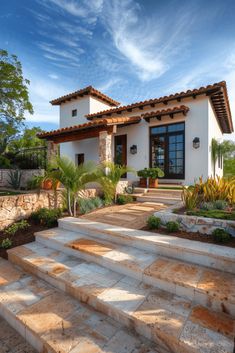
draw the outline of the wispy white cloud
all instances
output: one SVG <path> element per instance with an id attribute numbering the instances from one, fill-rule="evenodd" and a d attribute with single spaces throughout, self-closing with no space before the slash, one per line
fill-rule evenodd
<path id="1" fill-rule="evenodd" d="M 49 74 L 48 77 L 52 79 L 56 80 L 60 77 L 58 75 L 51 73 L 53 74 Z"/>
<path id="2" fill-rule="evenodd" d="M 97 87 L 97 89 L 103 92 L 105 92 L 109 90 L 110 89 L 115 86 L 120 86 L 118 85 L 122 82 L 123 83 L 125 82 L 120 78 L 114 78 L 116 77 L 112 78 L 105 82 L 101 85 Z"/>
<path id="3" fill-rule="evenodd" d="M 124 0 L 120 2 L 113 0 L 105 1 L 105 10 L 102 15 L 104 24 L 109 32 L 116 48 L 123 57 L 127 59 L 141 80 L 145 81 L 157 78 L 164 74 L 170 68 L 173 59 L 180 50 L 187 45 L 187 31 L 192 19 L 192 14 L 185 9 L 184 13 L 177 17 L 174 23 L 171 19 L 171 26 L 169 26 L 169 21 L 167 13 L 164 18 L 159 19 L 155 16 L 154 18 L 150 16 L 143 17 L 142 9 L 137 3 L 132 0 Z"/>

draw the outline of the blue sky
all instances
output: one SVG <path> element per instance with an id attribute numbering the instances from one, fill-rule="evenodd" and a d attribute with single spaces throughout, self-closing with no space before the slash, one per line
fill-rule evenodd
<path id="1" fill-rule="evenodd" d="M 35 113 L 31 116 L 27 116 L 27 121 L 30 126 L 35 125 L 47 130 L 58 127 L 58 107 L 50 107 L 49 100 L 84 87 L 90 84 L 124 104 L 198 87 L 223 80 L 227 81 L 232 112 L 235 117 L 235 4 L 233 0 L 174 1 L 145 0 L 141 1 L 125 0 L 0 0 L 0 47 L 18 56 L 22 63 L 25 77 L 29 78 L 31 82 L 29 90 Z"/>

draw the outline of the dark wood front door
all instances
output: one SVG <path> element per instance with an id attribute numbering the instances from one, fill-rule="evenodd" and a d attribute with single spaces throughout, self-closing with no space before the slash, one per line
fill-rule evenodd
<path id="1" fill-rule="evenodd" d="M 120 136 L 115 136 L 114 151 L 114 160 L 115 164 L 122 165 L 127 165 L 127 135 L 118 135 Z M 123 177 L 126 177 L 126 175 L 123 175 Z"/>

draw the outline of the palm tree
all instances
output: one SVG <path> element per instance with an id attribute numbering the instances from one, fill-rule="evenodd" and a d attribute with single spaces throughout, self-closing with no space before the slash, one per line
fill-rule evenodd
<path id="1" fill-rule="evenodd" d="M 98 180 L 99 184 L 101 184 L 102 188 L 103 188 L 105 197 L 107 201 L 112 201 L 113 199 L 116 203 L 117 195 L 117 187 L 118 183 L 123 175 L 129 172 L 131 173 L 135 173 L 135 170 L 132 168 L 127 166 L 114 164 L 113 162 L 104 162 L 101 166 L 101 174 Z"/>
<path id="2" fill-rule="evenodd" d="M 70 216 L 76 216 L 76 211 L 78 199 L 85 188 L 87 183 L 97 181 L 97 174 L 98 176 L 97 168 L 93 162 L 89 162 L 76 166 L 69 158 L 65 157 L 58 157 L 51 166 L 47 177 L 60 182 L 64 187 L 66 191 L 67 205 Z"/>

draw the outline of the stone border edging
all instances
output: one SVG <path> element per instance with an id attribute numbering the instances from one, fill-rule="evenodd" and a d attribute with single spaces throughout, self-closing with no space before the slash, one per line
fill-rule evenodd
<path id="1" fill-rule="evenodd" d="M 186 215 L 174 213 L 173 210 L 182 207 L 182 203 L 175 205 L 170 207 L 163 210 L 158 211 L 153 214 L 160 219 L 164 225 L 170 221 L 175 221 L 179 223 L 181 228 L 182 229 L 187 232 L 198 232 L 208 235 L 212 234 L 213 230 L 217 228 L 222 228 L 229 232 L 235 238 L 235 221 L 211 218 L 202 217 L 190 215 Z"/>

